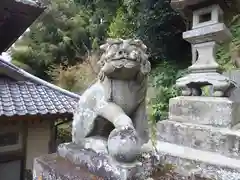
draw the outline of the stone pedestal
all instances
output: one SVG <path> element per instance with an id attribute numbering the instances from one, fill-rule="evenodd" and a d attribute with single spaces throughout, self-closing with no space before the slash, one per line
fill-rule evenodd
<path id="1" fill-rule="evenodd" d="M 62 157 L 57 154 L 46 155 L 35 159 L 34 162 L 33 180 L 184 180 L 188 179 L 195 180 L 212 180 L 210 179 L 201 177 L 197 175 L 186 175 L 190 177 L 185 177 L 185 174 L 180 174 L 171 170 L 171 166 L 167 165 L 165 167 L 161 165 L 165 163 L 167 159 L 162 156 L 158 156 L 161 154 L 144 153 L 139 159 L 142 163 L 134 167 L 126 166 L 130 170 L 127 176 L 123 174 L 119 175 L 119 169 L 114 169 L 113 164 L 109 164 L 109 162 L 105 161 L 103 157 L 99 158 L 94 157 L 85 155 L 85 162 L 92 162 L 92 164 L 88 164 L 88 167 L 78 164 L 74 164 L 72 161 Z M 72 151 L 67 155 L 70 160 L 73 155 Z M 75 159 L 79 162 L 82 161 L 79 159 Z"/>
<path id="2" fill-rule="evenodd" d="M 170 100 L 169 116 L 169 120 L 157 123 L 157 145 L 156 145 L 159 156 L 163 159 L 162 164 L 172 164 L 176 166 L 175 172 L 176 171 L 183 175 L 188 176 L 192 174 L 199 175 L 206 178 L 221 180 L 238 180 L 240 176 L 240 131 L 237 130 L 239 121 L 239 103 L 235 103 L 227 98 L 213 97 L 180 96 Z"/>
<path id="3" fill-rule="evenodd" d="M 231 39 L 231 34 L 223 21 L 223 14 L 230 6 L 239 8 L 237 1 L 232 1 L 188 0 L 172 0 L 172 6 L 179 11 L 189 19 L 192 19 L 192 29 L 183 33 L 183 38 L 192 44 L 193 49 L 197 51 L 197 58 L 189 68 L 189 74 L 177 80 L 176 85 L 182 89 L 182 96 L 170 99 L 169 108 L 169 120 L 157 123 L 157 137 L 156 148 L 162 164 L 170 164 L 175 165 L 175 171 L 184 176 L 198 176 L 210 179 L 223 180 L 240 180 L 240 135 L 239 126 L 240 104 L 229 99 L 229 97 L 235 87 L 235 83 L 225 76 L 221 74 L 215 56 L 215 50 L 217 44 Z M 202 87 L 210 85 L 213 87 L 213 97 L 202 97 Z"/>
<path id="4" fill-rule="evenodd" d="M 86 149 L 79 146 L 73 143 L 66 143 L 59 146 L 57 154 L 48 155 L 41 157 L 35 159 L 34 164 L 34 179 L 38 180 L 40 177 L 44 180 L 93 180 L 97 179 L 108 180 L 132 180 L 136 179 L 140 180 L 144 180 L 149 177 L 150 177 L 155 168 L 159 164 L 154 155 L 148 154 L 147 158 L 141 157 L 136 161 L 132 163 L 119 163 L 115 161 L 112 157 L 105 153 L 101 152 L 98 153 L 90 149 Z"/>
<path id="5" fill-rule="evenodd" d="M 215 127 L 227 128 L 231 128 L 240 122 L 239 116 L 240 114 L 240 107 L 238 103 L 235 103 L 228 98 L 207 97 L 189 96 L 181 96 L 170 99 L 169 106 L 169 120 L 181 122 L 192 123 L 199 125 L 207 125 Z"/>

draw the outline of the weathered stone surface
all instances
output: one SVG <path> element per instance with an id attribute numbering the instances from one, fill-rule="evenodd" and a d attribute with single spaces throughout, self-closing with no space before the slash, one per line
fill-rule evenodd
<path id="1" fill-rule="evenodd" d="M 102 177 L 98 176 L 91 173 L 87 170 L 83 168 L 80 168 L 63 158 L 56 155 L 57 154 L 53 154 L 51 155 L 50 155 L 39 157 L 34 160 L 33 176 L 33 180 L 40 180 L 38 179 L 45 180 L 106 180 Z"/>
<path id="2" fill-rule="evenodd" d="M 95 83 L 84 92 L 81 97 L 75 112 L 74 113 L 72 134 L 73 138 L 72 139 L 74 143 L 79 144 L 87 137 L 94 136 L 100 136 L 108 138 L 111 132 L 115 132 L 114 128 L 118 129 L 124 127 L 128 127 L 134 129 L 134 130 L 138 136 L 139 142 L 141 146 L 149 140 L 149 130 L 146 112 L 146 106 L 145 102 L 147 90 L 147 76 L 151 69 L 151 65 L 149 61 L 146 52 L 147 48 L 141 40 L 127 39 L 128 40 L 118 39 L 108 39 L 107 42 L 100 47 L 104 52 L 99 61 L 100 69 L 98 81 Z M 138 155 L 133 155 L 137 148 L 134 151 L 129 146 L 120 150 L 126 154 L 124 159 L 127 161 L 134 160 L 132 159 Z M 108 140 L 108 144 L 112 144 L 112 139 Z M 109 149 L 110 151 L 114 149 L 112 145 Z M 115 150 L 110 154 L 115 154 L 116 150 Z M 125 158 L 131 158 L 128 160 Z M 133 142 L 127 141 L 129 143 Z M 94 149 L 94 144 L 92 146 Z"/>
<path id="3" fill-rule="evenodd" d="M 230 95 L 229 99 L 235 102 L 236 102 L 240 103 L 240 70 L 238 69 L 234 70 L 233 70 L 226 72 L 224 72 L 223 75 L 224 75 L 236 83 L 236 87 L 238 88 L 234 89 L 234 90 Z"/>
<path id="4" fill-rule="evenodd" d="M 70 143 L 64 143 L 66 144 L 61 144 L 58 148 L 58 152 L 59 156 L 69 161 L 73 164 L 78 167 L 82 167 L 90 172 L 99 176 L 104 177 L 104 179 L 119 180 L 126 180 L 135 176 L 137 171 L 140 166 L 141 168 L 141 163 L 137 161 L 136 161 L 132 163 L 119 163 L 111 156 L 106 153 L 103 152 L 97 153 L 90 149 L 81 148 L 78 144 Z"/>
<path id="5" fill-rule="evenodd" d="M 201 43 L 209 41 L 223 42 L 228 40 L 231 38 L 231 34 L 229 30 L 225 25 L 224 23 L 217 23 L 207 26 L 205 26 L 203 27 L 190 30 L 183 33 L 183 39 L 184 39 L 191 43 L 198 44 L 196 43 Z"/>
<path id="6" fill-rule="evenodd" d="M 110 134 L 108 140 L 108 151 L 111 156 L 117 160 L 117 161 L 126 163 L 131 162 L 129 163 L 136 161 L 137 157 L 141 154 L 141 146 L 142 146 L 139 138 L 136 132 L 133 128 L 126 127 L 122 127 L 124 128 L 114 129 Z"/>
<path id="7" fill-rule="evenodd" d="M 204 125 L 198 125 L 190 123 L 180 123 L 172 121 L 162 121 L 157 124 L 157 140 L 174 144 L 193 148 L 201 150 L 215 152 L 225 156 L 234 158 L 239 159 L 240 157 L 240 131 L 228 129 L 229 128 L 218 128 L 210 126 Z"/>
<path id="8" fill-rule="evenodd" d="M 214 57 L 216 49 L 216 43 L 214 42 L 205 42 L 207 43 L 203 43 L 194 45 L 193 46 L 197 51 L 199 55 L 198 60 L 198 62 L 196 62 L 191 66 L 188 69 L 192 72 L 199 72 L 203 74 L 203 78 L 205 76 L 205 79 L 208 79 L 208 83 L 212 83 L 210 77 L 211 74 L 207 74 L 207 76 L 204 75 L 203 72 L 205 70 L 211 70 L 215 71 L 219 66 Z M 213 77 L 215 81 L 220 80 L 221 76 L 219 73 L 215 73 L 215 76 Z M 226 80 L 227 78 L 223 76 L 224 77 L 222 79 Z M 200 81 L 199 77 L 198 80 L 199 81 Z M 200 76 L 200 74 L 197 75 Z M 219 81 L 218 84 L 220 84 Z M 207 56 L 208 58 L 205 57 Z M 178 82 L 180 81 L 179 79 Z M 219 77 L 220 75 L 220 79 Z M 193 79 L 192 81 L 194 81 Z"/>
<path id="9" fill-rule="evenodd" d="M 183 77 L 178 79 L 176 83 L 177 86 L 182 89 L 182 95 L 187 96 L 201 96 L 202 92 L 201 88 L 208 85 L 211 85 L 213 89 L 213 94 L 212 92 L 211 96 L 220 97 L 224 96 L 224 95 L 228 97 L 235 88 L 235 82 L 231 81 L 228 77 L 224 76 L 219 73 L 215 72 L 212 72 L 204 73 L 204 66 L 200 63 L 196 64 L 195 64 L 190 68 L 194 69 L 194 73 L 189 74 Z M 205 70 L 213 71 L 213 67 L 215 66 L 216 67 L 215 63 L 208 64 L 210 65 L 205 65 L 206 69 Z"/>
<path id="10" fill-rule="evenodd" d="M 223 21 L 224 17 L 223 16 L 224 12 L 222 9 L 230 4 L 225 1 L 195 0 L 191 1 L 187 0 L 172 0 L 171 3 L 174 6 L 184 14 L 186 15 L 186 13 L 193 19 L 192 25 L 192 29 L 185 32 L 183 32 L 183 39 L 191 43 L 193 52 L 195 54 L 193 57 L 193 65 L 189 67 L 189 74 L 182 77 L 177 80 L 176 86 L 180 88 L 183 96 L 201 96 L 202 92 L 201 88 L 208 85 L 213 85 L 214 92 L 209 96 L 220 97 L 229 97 L 230 93 L 235 86 L 234 82 L 228 81 L 230 80 L 219 73 L 219 66 L 216 60 L 216 46 L 218 43 L 222 43 L 231 39 L 231 33 L 225 25 Z M 232 0 L 230 3 L 231 4 L 237 5 L 237 3 L 234 4 Z"/>
<path id="11" fill-rule="evenodd" d="M 138 159 L 138 163 L 128 164 L 120 164 L 116 161 L 112 162 L 109 155 L 105 156 L 101 154 L 91 154 L 91 151 L 86 150 L 78 151 L 78 154 L 73 154 L 76 153 L 73 149 L 74 146 L 73 143 L 69 151 L 70 153 L 66 154 L 66 158 L 61 157 L 56 154 L 48 155 L 40 157 L 35 159 L 34 164 L 34 180 L 42 179 L 43 180 L 98 180 L 96 179 L 103 180 L 146 180 L 151 177 L 152 177 L 154 173 L 161 171 L 161 175 L 161 176 L 151 179 L 154 180 L 159 180 L 159 178 L 164 180 L 168 180 L 168 176 L 164 177 L 166 172 L 162 172 L 161 170 L 162 166 L 159 165 L 159 161 L 158 157 L 154 154 L 150 153 L 145 153 L 141 155 Z M 82 155 L 84 156 L 85 162 L 75 158 L 82 158 Z M 180 175 L 174 174 L 178 177 L 185 178 Z M 83 163 L 89 163 L 87 166 Z M 69 145 L 68 143 L 67 147 L 69 150 Z M 96 168 L 100 168 L 97 171 Z M 75 159 L 74 162 L 73 164 L 73 159 Z M 157 175 L 155 173 L 154 177 Z"/>
<path id="12" fill-rule="evenodd" d="M 205 125 L 211 125 L 217 127 L 232 127 L 238 123 L 239 123 L 240 119 L 238 118 L 240 110 L 239 103 L 235 103 L 227 98 L 213 97 L 208 97 L 186 96 L 181 96 L 174 98 L 170 99 L 169 110 L 169 119 L 173 121 L 186 122 Z"/>
<path id="13" fill-rule="evenodd" d="M 220 155 L 217 153 L 208 152 L 182 146 L 172 144 L 163 142 L 157 141 L 156 146 L 157 153 L 159 157 L 159 163 L 162 165 L 170 164 L 174 166 L 174 171 L 180 174 L 185 177 L 193 176 L 193 175 L 206 178 L 213 180 L 239 180 L 240 174 L 240 160 L 230 158 Z"/>
<path id="14" fill-rule="evenodd" d="M 35 159 L 34 164 L 34 175 L 33 180 L 40 180 L 38 179 L 45 180 L 114 180 L 114 178 L 101 177 L 89 172 L 88 170 L 82 167 L 77 166 L 73 164 L 67 160 L 54 154 L 50 155 L 46 155 Z M 156 154 L 148 153 L 144 153 L 139 159 L 143 165 L 138 167 L 134 177 L 129 178 L 128 180 L 187 180 L 185 179 L 192 180 L 209 180 L 211 179 L 202 178 L 197 175 L 195 176 L 187 177 L 175 172 L 174 173 L 174 168 L 168 165 L 165 167 L 159 164 L 160 163 L 159 158 Z M 120 180 L 125 179 L 122 176 Z"/>
<path id="15" fill-rule="evenodd" d="M 193 23 L 192 27 L 193 29 L 202 27 L 214 24 L 221 22 L 222 22 L 223 18 L 223 12 L 219 5 L 215 4 L 198 10 L 197 10 L 193 12 Z M 205 15 L 209 15 L 209 19 L 206 19 L 204 22 L 202 19 L 203 15 L 204 17 Z"/>

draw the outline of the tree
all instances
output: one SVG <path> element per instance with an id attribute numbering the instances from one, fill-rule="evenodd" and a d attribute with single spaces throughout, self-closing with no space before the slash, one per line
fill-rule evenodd
<path id="1" fill-rule="evenodd" d="M 190 45 L 186 41 L 182 39 L 182 32 L 186 30 L 186 26 L 181 16 L 170 7 L 170 0 L 153 0 L 149 1 L 147 0 L 143 0 L 140 8 L 142 9 L 138 17 L 140 20 L 138 31 L 137 33 L 139 37 L 146 41 L 146 45 L 150 48 L 151 59 L 152 63 L 158 64 L 160 60 L 173 61 L 177 64 L 182 64 L 184 68 L 189 61 L 190 57 L 186 56 L 190 53 Z"/>
<path id="2" fill-rule="evenodd" d="M 240 60 L 240 20 L 240 15 L 237 15 L 233 17 L 233 19 L 228 23 L 227 27 L 228 26 L 232 34 L 232 40 L 224 43 L 220 45 L 217 51 L 217 55 L 216 55 L 218 63 L 219 63 L 221 68 L 225 71 L 228 71 L 235 68 L 234 66 L 238 65 L 237 66 L 238 69 L 239 68 Z"/>
<path id="3" fill-rule="evenodd" d="M 142 39 L 148 47 L 148 51 L 150 56 L 150 60 L 153 66 L 164 61 L 170 61 L 179 66 L 186 67 L 191 58 L 186 55 L 190 54 L 190 45 L 182 39 L 181 33 L 185 30 L 185 25 L 179 14 L 173 11 L 170 6 L 169 0 L 96 0 L 52 0 L 46 13 L 34 24 L 30 27 L 30 31 L 25 33 L 22 39 L 17 42 L 14 48 L 12 48 L 13 62 L 38 76 L 46 80 L 53 80 L 49 72 L 51 66 L 59 67 L 60 64 L 64 66 L 73 66 L 76 64 L 82 63 L 92 54 L 98 53 L 99 45 L 103 43 L 107 37 L 136 38 Z"/>
<path id="4" fill-rule="evenodd" d="M 117 11 L 116 16 L 112 21 L 109 27 L 108 34 L 109 37 L 114 38 L 121 38 L 125 39 L 128 38 L 132 38 L 136 36 L 136 27 L 134 21 L 130 21 L 133 19 L 127 10 L 125 6 L 120 6 Z"/>
<path id="5" fill-rule="evenodd" d="M 177 64 L 182 68 L 187 66 L 189 63 L 191 58 L 190 55 L 190 44 L 182 39 L 182 32 L 186 30 L 186 26 L 185 22 L 180 15 L 176 12 L 171 9 L 169 0 L 137 0 L 133 1 L 129 0 L 123 0 L 122 4 L 118 10 L 115 17 L 110 25 L 108 33 L 110 37 L 136 37 L 141 39 L 148 46 L 150 58 L 152 65 L 158 64 L 164 61 L 173 61 Z"/>
<path id="6" fill-rule="evenodd" d="M 88 52 L 94 48 L 96 49 L 104 40 L 106 36 L 106 31 L 107 21 L 111 16 L 106 9 L 110 8 L 101 9 L 100 2 L 96 5 L 97 11 L 86 5 L 82 5 L 68 0 L 52 0 L 47 11 L 34 25 L 30 27 L 30 31 L 25 33 L 21 40 L 18 41 L 12 51 L 14 61 L 18 64 L 22 63 L 32 67 L 36 75 L 44 79 L 51 80 L 47 72 L 50 66 L 62 64 L 66 62 L 68 65 L 72 65 L 83 62 L 86 59 Z"/>

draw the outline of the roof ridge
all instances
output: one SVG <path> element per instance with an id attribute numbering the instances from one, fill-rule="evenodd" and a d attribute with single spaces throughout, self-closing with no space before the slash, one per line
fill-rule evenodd
<path id="1" fill-rule="evenodd" d="M 14 1 L 18 2 L 28 5 L 38 7 L 44 7 L 42 2 L 41 2 L 37 0 L 38 1 L 34 0 L 36 1 L 32 0 L 16 0 Z"/>
<path id="2" fill-rule="evenodd" d="M 19 68 L 11 63 L 3 59 L 5 58 L 1 57 L 0 56 L 0 61 L 1 63 L 6 65 L 15 70 L 18 70 Z"/>
<path id="3" fill-rule="evenodd" d="M 73 98 L 80 98 L 80 95 L 77 94 L 69 91 L 53 84 L 48 82 L 33 75 L 16 66 L 11 63 L 6 61 L 1 58 L 0 57 L 0 62 L 4 63 L 6 66 L 11 68 L 18 73 L 23 76 L 32 81 L 42 85 L 46 86 L 50 88 L 58 91 L 66 95 L 67 96 L 69 96 Z"/>

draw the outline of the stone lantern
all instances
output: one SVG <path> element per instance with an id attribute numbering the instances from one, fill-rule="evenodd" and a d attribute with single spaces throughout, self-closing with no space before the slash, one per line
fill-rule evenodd
<path id="1" fill-rule="evenodd" d="M 171 4 L 173 8 L 181 12 L 184 17 L 192 21 L 192 28 L 189 30 L 183 33 L 183 38 L 187 41 L 192 44 L 192 48 L 196 54 L 196 59 L 193 63 L 189 68 L 189 74 L 177 80 L 176 85 L 182 89 L 182 96 L 201 96 L 202 92 L 201 88 L 209 85 L 213 87 L 213 92 L 212 96 L 221 97 L 228 96 L 235 86 L 234 85 L 235 83 L 228 78 L 222 75 L 220 71 L 218 63 L 216 62 L 215 53 L 217 44 L 227 41 L 231 39 L 231 34 L 229 30 L 224 23 L 224 10 L 228 12 L 237 12 L 240 8 L 240 1 L 236 0 L 233 6 L 233 1 L 228 1 L 220 0 L 216 1 L 212 0 L 172 0 Z"/>
<path id="2" fill-rule="evenodd" d="M 174 170 L 185 177 L 184 179 L 189 176 L 193 179 L 198 179 L 235 180 L 239 180 L 240 174 L 240 135 L 239 131 L 240 127 L 240 103 L 228 98 L 229 94 L 235 87 L 234 82 L 222 75 L 215 57 L 215 52 L 217 44 L 231 40 L 231 34 L 224 22 L 225 17 L 230 18 L 235 12 L 239 12 L 240 6 L 240 0 L 227 1 L 221 0 L 172 0 L 171 4 L 173 8 L 180 12 L 183 17 L 191 21 L 192 25 L 191 29 L 183 33 L 183 38 L 190 43 L 197 52 L 197 58 L 189 68 L 189 74 L 177 80 L 176 85 L 182 89 L 182 96 L 171 98 L 169 102 L 169 116 L 167 120 L 158 123 L 158 140 L 157 149 L 161 157 L 161 163 L 166 164 L 174 164 Z M 201 96 L 201 88 L 205 86 L 213 86 L 213 92 L 209 97 Z"/>

